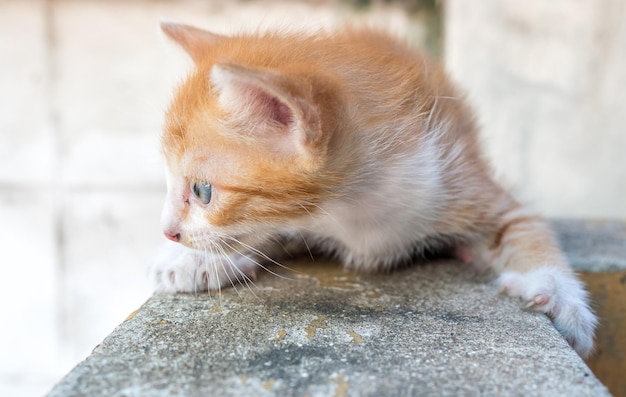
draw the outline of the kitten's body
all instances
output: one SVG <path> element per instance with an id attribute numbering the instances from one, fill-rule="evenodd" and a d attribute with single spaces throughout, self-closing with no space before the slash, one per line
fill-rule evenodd
<path id="1" fill-rule="evenodd" d="M 563 258 L 543 221 L 531 215 L 493 180 L 486 162 L 482 159 L 471 114 L 438 67 L 427 62 L 409 48 L 381 33 L 348 30 L 312 36 L 294 35 L 251 35 L 223 37 L 182 25 L 163 24 L 164 31 L 186 49 L 196 63 L 196 69 L 180 88 L 170 108 L 163 144 L 168 166 L 168 194 L 163 217 L 165 235 L 179 243 L 169 251 L 168 258 L 152 268 L 158 289 L 166 291 L 193 291 L 217 288 L 254 275 L 260 261 L 276 260 L 283 250 L 279 240 L 336 256 L 348 268 L 360 271 L 387 270 L 429 249 L 452 248 L 462 260 L 492 269 L 500 275 L 499 282 L 509 293 L 523 297 L 552 318 L 556 326 L 582 355 L 590 352 L 596 320 L 588 308 L 586 292 Z"/>

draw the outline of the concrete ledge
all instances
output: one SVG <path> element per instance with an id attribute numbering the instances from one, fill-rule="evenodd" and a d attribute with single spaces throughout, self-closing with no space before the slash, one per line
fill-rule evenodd
<path id="1" fill-rule="evenodd" d="M 257 281 L 256 287 L 225 290 L 219 295 L 155 295 L 96 348 L 92 355 L 74 369 L 50 392 L 49 396 L 168 396 L 173 395 L 278 396 L 517 395 L 552 395 L 607 396 L 609 392 L 555 330 L 545 316 L 521 309 L 521 302 L 498 294 L 487 278 L 469 274 L 462 265 L 450 262 L 439 262 L 384 275 L 368 276 L 345 273 L 334 263 L 293 263 L 285 279 L 266 274 Z M 580 233 L 594 233 L 581 228 Z"/>

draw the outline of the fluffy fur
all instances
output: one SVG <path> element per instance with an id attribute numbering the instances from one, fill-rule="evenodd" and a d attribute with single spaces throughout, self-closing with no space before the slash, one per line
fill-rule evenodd
<path id="1" fill-rule="evenodd" d="M 359 271 L 388 270 L 430 250 L 451 249 L 463 260 L 494 270 L 503 289 L 547 314 L 581 356 L 591 352 L 596 320 L 589 307 L 585 290 L 565 261 L 545 223 L 525 209 L 494 181 L 479 149 L 475 125 L 470 112 L 439 66 L 428 62 L 408 46 L 379 32 L 346 30 L 308 36 L 299 34 L 260 34 L 225 37 L 184 25 L 162 24 L 163 31 L 189 53 L 197 66 L 179 88 L 169 109 L 162 143 L 167 163 L 168 194 L 162 216 L 165 235 L 177 242 L 151 271 L 158 290 L 182 292 L 215 289 L 252 278 L 261 263 L 278 260 L 285 246 L 321 252 L 339 259 L 345 267 Z M 211 184 L 211 201 L 204 205 L 194 194 L 194 184 Z"/>

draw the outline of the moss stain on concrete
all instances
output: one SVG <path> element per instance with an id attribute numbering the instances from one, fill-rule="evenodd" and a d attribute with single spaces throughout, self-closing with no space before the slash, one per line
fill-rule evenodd
<path id="1" fill-rule="evenodd" d="M 357 344 L 361 344 L 365 342 L 364 338 L 359 334 L 352 330 L 346 330 L 346 333 L 353 338 L 351 342 Z"/>
<path id="2" fill-rule="evenodd" d="M 279 330 L 278 332 L 278 336 L 274 339 L 272 340 L 275 341 L 282 341 L 285 337 L 287 334 L 288 333 L 284 330 Z"/>
<path id="3" fill-rule="evenodd" d="M 318 329 L 326 329 L 328 328 L 328 324 L 326 322 L 326 317 L 324 316 L 317 316 L 315 320 L 311 321 L 307 327 L 305 329 L 306 334 L 307 338 L 311 339 L 311 338 L 315 337 L 317 328 Z"/>

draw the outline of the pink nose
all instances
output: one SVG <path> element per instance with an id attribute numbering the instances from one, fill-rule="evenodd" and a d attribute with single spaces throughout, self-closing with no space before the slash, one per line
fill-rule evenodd
<path id="1" fill-rule="evenodd" d="M 181 237 L 180 233 L 173 234 L 169 232 L 164 232 L 165 237 L 170 240 L 175 242 L 179 242 Z"/>

